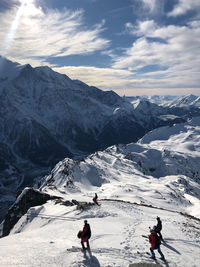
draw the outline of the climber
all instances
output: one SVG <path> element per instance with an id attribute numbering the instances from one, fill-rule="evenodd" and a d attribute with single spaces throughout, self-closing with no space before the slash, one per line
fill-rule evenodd
<path id="1" fill-rule="evenodd" d="M 81 235 L 81 244 L 84 251 L 86 249 L 84 245 L 84 242 L 88 243 L 87 244 L 87 249 L 90 249 L 89 243 L 89 239 L 91 236 L 91 231 L 90 226 L 87 222 L 87 220 L 84 220 L 84 225 Z"/>
<path id="2" fill-rule="evenodd" d="M 156 232 L 159 236 L 161 241 L 164 241 L 161 233 L 162 227 L 162 222 L 160 218 L 160 217 L 155 218 L 157 219 L 157 223 L 155 231 L 156 231 Z"/>
<path id="3" fill-rule="evenodd" d="M 98 205 L 100 205 L 97 200 L 98 198 L 97 194 L 95 192 L 95 197 L 93 198 L 93 202 Z"/>
<path id="4" fill-rule="evenodd" d="M 149 241 L 151 245 L 150 252 L 151 250 L 151 258 L 154 259 L 155 259 L 155 255 L 154 251 L 156 248 L 161 256 L 161 260 L 165 260 L 165 258 L 160 248 L 161 243 L 160 238 L 157 234 L 156 230 L 156 226 L 154 226 L 153 229 L 150 229 L 150 233 L 151 233 L 149 236 Z"/>

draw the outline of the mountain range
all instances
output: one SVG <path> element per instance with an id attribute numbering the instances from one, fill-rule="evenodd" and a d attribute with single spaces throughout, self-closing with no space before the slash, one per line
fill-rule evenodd
<path id="1" fill-rule="evenodd" d="M 102 150 L 112 145 L 119 144 L 127 144 L 136 141 L 150 131 L 155 128 L 167 125 L 171 126 L 176 123 L 185 122 L 192 117 L 200 115 L 199 100 L 198 96 L 185 96 L 168 101 L 165 105 L 160 104 L 162 97 L 157 97 L 157 103 L 139 97 L 133 101 L 129 99 L 121 97 L 112 91 L 103 91 L 95 87 L 86 84 L 78 80 L 72 80 L 65 75 L 56 72 L 46 66 L 33 68 L 29 64 L 23 66 L 0 56 L 0 190 L 1 194 L 0 203 L 2 213 L 14 201 L 17 191 L 25 186 L 33 184 L 35 178 L 42 177 L 59 161 L 66 157 L 73 159 L 80 159 L 96 151 Z"/>
<path id="2" fill-rule="evenodd" d="M 91 266 L 95 267 L 104 266 L 130 267 L 137 266 L 171 266 L 178 267 L 199 266 L 200 210 L 200 183 L 199 179 L 200 167 L 200 117 L 195 117 L 186 122 L 158 128 L 149 132 L 136 142 L 127 144 L 112 145 L 104 150 L 93 153 L 81 160 L 66 158 L 56 164 L 49 174 L 39 181 L 35 188 L 25 188 L 9 210 L 0 228 L 4 237 L 0 239 L 1 253 L 0 258 L 2 266 L 71 266 Z M 161 217 L 162 225 L 162 235 L 164 239 L 161 244 L 161 248 L 166 260 L 162 261 L 155 250 L 156 260 L 151 260 L 149 251 L 150 245 L 148 239 L 149 229 L 155 225 L 157 216 Z M 77 237 L 77 233 L 83 226 L 86 219 L 93 230 L 90 240 L 90 250 L 82 251 L 80 241 Z M 91 202 L 96 192 L 98 196 L 99 206 Z"/>

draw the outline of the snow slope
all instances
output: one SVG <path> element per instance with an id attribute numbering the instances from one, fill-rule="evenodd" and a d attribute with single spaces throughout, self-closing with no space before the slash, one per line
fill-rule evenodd
<path id="1" fill-rule="evenodd" d="M 71 207 L 66 207 L 51 201 L 40 207 L 30 208 L 29 213 L 34 215 L 22 217 L 8 237 L 0 239 L 1 254 L 0 255 L 0 266 L 5 267 L 23 266 L 32 267 L 46 266 L 57 267 L 78 267 L 87 266 L 96 267 L 100 266 L 105 267 L 126 267 L 131 263 L 159 263 L 163 266 L 180 267 L 199 267 L 199 253 L 200 246 L 199 237 L 199 222 L 176 213 L 126 203 L 110 201 L 101 201 L 101 207 L 95 206 L 83 211 L 76 210 L 75 206 Z M 148 227 L 155 224 L 157 214 L 161 217 L 163 224 L 163 237 L 167 241 L 160 246 L 166 258 L 167 262 L 163 263 L 156 252 L 157 260 L 153 261 L 147 253 L 149 250 L 149 244 L 147 239 L 141 236 L 150 234 Z M 83 226 L 84 219 L 87 219 L 90 224 L 92 232 L 92 236 L 90 240 L 91 252 L 82 253 L 81 249 L 80 240 L 76 237 L 77 233 Z M 49 215 L 49 217 L 43 217 L 44 214 Z M 72 249 L 73 246 L 78 247 L 78 249 Z M 63 218 L 54 217 L 59 215 Z"/>
<path id="2" fill-rule="evenodd" d="M 102 151 L 91 155 L 83 161 L 75 161 L 67 158 L 57 164 L 50 174 L 44 178 L 41 184 L 41 188 L 52 194 L 61 192 L 69 195 L 73 194 L 80 199 L 91 197 L 91 192 L 97 191 L 102 198 L 109 198 L 122 199 L 139 203 L 144 203 L 159 207 L 185 212 L 200 218 L 199 204 L 200 194 L 200 182 L 199 178 L 200 170 L 200 116 L 186 123 L 175 125 L 171 127 L 164 127 L 154 130 L 146 135 L 136 143 L 114 146 Z"/>
<path id="3" fill-rule="evenodd" d="M 200 118 L 196 118 L 186 123 L 157 129 L 145 135 L 138 143 L 115 146 L 94 154 L 81 161 L 76 161 L 67 158 L 57 164 L 50 174 L 41 181 L 40 190 L 55 196 L 60 196 L 65 200 L 92 201 L 95 191 L 99 196 L 101 206 L 91 206 L 84 210 L 77 210 L 75 205 L 69 207 L 50 199 L 46 204 L 30 208 L 26 214 L 22 216 L 12 230 L 9 236 L 0 239 L 1 252 L 0 257 L 0 266 L 4 267 L 25 266 L 29 267 L 48 266 L 58 267 L 62 266 L 69 267 L 89 266 L 96 267 L 126 267 L 133 263 L 158 263 L 162 266 L 179 267 L 200 267 L 200 230 L 199 219 L 184 214 L 187 213 L 200 218 L 199 210 L 200 190 L 199 176 L 200 170 Z M 157 261 L 150 260 L 148 239 L 142 236 L 149 234 L 149 228 L 156 224 L 157 215 L 161 218 L 163 225 L 162 233 L 165 241 L 161 247 L 167 261 L 163 262 L 159 259 L 159 255 L 156 251 Z M 76 236 L 78 231 L 82 229 L 85 218 L 91 224 L 92 236 L 90 241 L 91 251 L 82 252 L 80 242 Z"/>

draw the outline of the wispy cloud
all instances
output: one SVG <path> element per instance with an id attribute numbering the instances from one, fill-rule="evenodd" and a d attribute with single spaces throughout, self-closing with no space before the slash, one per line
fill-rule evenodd
<path id="1" fill-rule="evenodd" d="M 32 58 L 33 62 L 41 64 L 48 57 L 58 57 L 70 55 L 87 54 L 92 53 L 98 50 L 102 50 L 109 46 L 110 41 L 101 37 L 104 21 L 100 22 L 99 24 L 89 28 L 85 26 L 83 18 L 84 14 L 83 10 L 72 11 L 65 9 L 61 12 L 57 10 L 52 10 L 48 9 L 45 11 L 32 3 L 27 4 L 22 15 L 11 46 L 10 51 L 5 54 L 5 48 L 1 46 L 0 49 L 0 54 L 14 58 L 20 62 L 24 60 Z M 0 44 L 4 43 L 16 15 L 18 9 L 15 7 L 10 10 L 7 10 L 4 14 L 0 14 L 0 23 L 1 27 L 0 34 Z"/>
<path id="2" fill-rule="evenodd" d="M 92 86 L 96 86 L 102 89 L 109 90 L 111 90 L 111 88 L 119 89 L 123 88 L 124 84 L 129 80 L 130 80 L 133 73 L 127 70 L 114 69 L 110 68 L 99 68 L 95 67 L 79 66 L 78 67 L 74 66 L 66 66 L 64 67 L 60 67 L 54 68 L 54 70 L 67 75 L 72 79 L 78 79 Z"/>
<path id="3" fill-rule="evenodd" d="M 84 9 L 74 10 L 63 9 L 63 11 L 48 9 L 44 2 L 43 8 L 38 5 L 39 0 L 27 0 L 20 14 L 20 19 L 16 25 L 13 25 L 18 11 L 24 0 L 1 0 L 0 19 L 0 54 L 7 56 L 11 60 L 20 62 L 22 64 L 30 63 L 33 66 L 44 65 L 48 65 L 58 72 L 64 73 L 73 79 L 78 79 L 90 85 L 93 85 L 105 90 L 114 90 L 121 94 L 133 95 L 138 94 L 157 94 L 162 93 L 175 94 L 185 94 L 190 87 L 190 92 L 196 94 L 200 94 L 199 88 L 200 80 L 200 55 L 196 52 L 200 50 L 200 20 L 193 18 L 184 26 L 170 25 L 169 21 L 174 16 L 181 15 L 194 8 L 198 9 L 200 5 L 199 0 L 180 0 L 170 13 L 164 15 L 164 8 L 165 0 L 129 0 L 130 7 L 134 15 L 134 20 L 126 24 L 126 30 L 124 33 L 129 34 L 127 44 L 133 37 L 133 44 L 126 48 L 113 45 L 110 40 L 102 37 L 105 25 L 105 20 L 99 21 L 99 24 L 88 26 L 84 23 L 85 17 Z M 80 66 L 72 66 L 58 67 L 49 63 L 49 58 L 53 57 L 58 59 L 64 56 L 79 55 L 85 55 L 94 53 L 97 51 L 101 52 L 97 56 L 101 54 L 109 56 L 111 60 L 110 64 L 110 68 L 103 68 Z M 108 11 L 110 17 L 115 18 L 115 14 L 120 14 L 127 11 L 127 6 Z M 15 29 L 9 48 L 5 49 L 5 41 L 9 36 L 10 29 Z M 162 26 L 157 23 L 164 17 L 167 21 L 167 26 Z M 84 0 L 86 1 L 93 3 L 93 0 Z"/>
<path id="4" fill-rule="evenodd" d="M 199 9 L 200 11 L 200 1 L 198 0 L 179 0 L 179 2 L 177 3 L 172 11 L 167 14 L 170 16 L 177 16 L 182 15 L 191 10 L 195 10 Z"/>
<path id="5" fill-rule="evenodd" d="M 131 23 L 126 23 L 125 28 L 126 26 L 126 32 L 128 32 L 133 35 L 141 36 L 153 34 L 158 27 L 154 21 L 155 20 L 147 20 L 145 21 L 137 21 L 139 22 L 135 25 L 134 25 Z"/>
<path id="6" fill-rule="evenodd" d="M 157 65 L 165 69 L 164 71 L 154 72 L 152 76 L 149 74 L 153 79 L 157 77 L 158 82 L 157 83 L 162 82 L 164 86 L 181 86 L 185 87 L 194 86 L 199 86 L 200 82 L 199 72 L 200 74 L 200 55 L 196 52 L 200 50 L 200 28 L 199 21 L 194 21 L 186 26 L 178 26 L 170 25 L 165 27 L 161 27 L 151 20 L 152 21 L 144 21 L 140 22 L 136 25 L 128 24 L 127 27 L 133 35 L 139 38 L 133 43 L 132 47 L 126 49 L 125 53 L 121 56 L 115 57 L 112 68 L 127 69 L 137 72 L 137 76 L 143 78 L 148 76 L 147 72 L 143 73 L 142 69 L 148 66 Z"/>
<path id="7" fill-rule="evenodd" d="M 159 1 L 155 0 L 142 0 L 141 3 L 142 1 L 144 6 L 147 10 L 148 8 L 148 11 L 153 12 L 155 11 L 157 7 L 157 2 Z"/>
<path id="8" fill-rule="evenodd" d="M 138 14 L 139 17 L 139 15 L 143 16 L 144 14 L 148 17 L 152 15 L 152 14 L 155 15 L 157 14 L 158 15 L 162 14 L 164 10 L 164 6 L 165 0 L 132 0 L 133 4 L 138 8 L 136 8 L 137 12 L 139 8 L 141 13 L 142 14 Z M 136 5 L 137 2 L 137 6 Z"/>
<path id="9" fill-rule="evenodd" d="M 190 87 L 187 87 L 187 79 L 185 76 L 184 70 L 180 70 L 175 68 L 167 71 L 167 73 L 162 71 L 156 72 L 151 72 L 140 75 L 134 72 L 126 70 L 121 69 L 105 68 L 101 68 L 81 66 L 76 67 L 74 66 L 68 66 L 64 67 L 53 68 L 54 70 L 67 75 L 72 79 L 78 79 L 88 84 L 88 85 L 95 86 L 101 89 L 106 90 L 113 90 L 117 93 L 121 95 L 132 95 L 155 94 L 169 94 L 176 95 L 187 94 L 189 89 L 192 94 L 199 95 L 199 87 L 196 87 L 196 80 L 194 80 Z M 183 81 L 182 84 L 179 83 L 175 74 L 176 71 L 183 71 L 182 76 Z M 159 80 L 158 76 L 162 76 L 163 78 Z M 192 75 L 192 70 L 189 74 Z"/>

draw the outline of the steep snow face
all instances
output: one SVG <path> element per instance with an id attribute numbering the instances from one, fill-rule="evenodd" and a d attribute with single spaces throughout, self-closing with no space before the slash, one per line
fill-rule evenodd
<path id="1" fill-rule="evenodd" d="M 113 125 L 121 127 L 127 122 L 125 120 L 120 126 L 117 122 L 121 116 L 114 116 L 114 111 L 117 107 L 121 110 L 126 110 L 120 114 L 131 113 L 126 111 L 131 104 L 124 102 L 118 95 L 113 92 L 104 92 L 94 87 L 90 87 L 83 83 L 74 82 L 65 75 L 60 74 L 53 71 L 47 67 L 32 68 L 30 65 L 20 66 L 4 59 L 0 76 L 4 78 L 4 74 L 10 74 L 2 84 L 0 99 L 0 182 L 2 193 L 0 199 L 0 206 L 5 206 L 6 199 L 13 199 L 9 192 L 15 193 L 21 185 L 28 185 L 32 184 L 34 176 L 42 176 L 57 162 L 67 156 L 72 157 L 75 155 L 81 156 L 86 153 L 97 150 L 100 147 L 109 145 L 112 138 L 115 140 L 114 135 L 120 136 L 119 130 L 113 128 L 112 136 L 107 141 L 104 128 Z M 129 136 L 136 139 L 138 134 L 133 126 L 133 131 L 131 131 Z M 144 134 L 143 128 L 139 136 Z"/>
<path id="2" fill-rule="evenodd" d="M 98 192 L 102 198 L 111 198 L 135 201 L 138 203 L 144 203 L 159 207 L 186 212 L 196 216 L 200 217 L 198 205 L 200 197 L 200 183 L 199 179 L 200 169 L 200 118 L 196 118 L 184 124 L 178 124 L 171 127 L 165 127 L 154 130 L 148 134 L 136 144 L 121 145 L 111 147 L 102 152 L 98 152 L 88 157 L 83 161 L 77 161 L 66 159 L 58 163 L 49 175 L 44 178 L 41 185 L 42 189 L 59 194 L 64 192 L 68 195 L 74 194 L 81 199 L 85 197 L 91 196 L 91 192 Z"/>
<path id="3" fill-rule="evenodd" d="M 191 107 L 195 107 L 200 108 L 200 97 L 190 94 L 189 95 L 183 96 L 178 98 L 171 102 L 169 106 L 172 107 L 182 107 L 186 108 Z"/>
<path id="4" fill-rule="evenodd" d="M 0 56 L 0 94 L 1 96 L 1 91 L 4 86 L 11 80 L 17 77 L 19 74 L 21 70 L 24 66 L 21 65 L 17 63 L 13 63 L 13 62 L 8 60 L 5 58 Z"/>
<path id="5" fill-rule="evenodd" d="M 12 122 L 34 121 L 39 125 L 46 128 L 46 130 L 58 140 L 60 140 L 70 148 L 73 143 L 75 148 L 89 152 L 99 146 L 98 141 L 98 136 L 103 133 L 104 129 L 111 122 L 116 121 L 122 116 L 115 116 L 116 107 L 120 110 L 120 114 L 126 117 L 132 116 L 132 111 L 131 104 L 122 100 L 118 95 L 113 92 L 104 92 L 94 87 L 90 87 L 83 83 L 70 80 L 67 76 L 56 73 L 47 67 L 40 67 L 33 69 L 29 64 L 21 70 L 17 77 L 9 83 L 9 88 L 6 86 L 2 92 L 1 103 L 1 123 L 2 129 L 0 139 L 9 139 L 13 130 Z M 90 138 L 91 142 L 91 147 L 84 147 L 82 142 L 78 142 L 81 138 L 85 139 Z M 3 127 L 9 121 L 7 128 Z M 137 134 L 133 138 L 137 139 Z M 95 147 L 95 141 L 97 143 Z M 92 142 L 94 144 L 92 148 Z"/>

